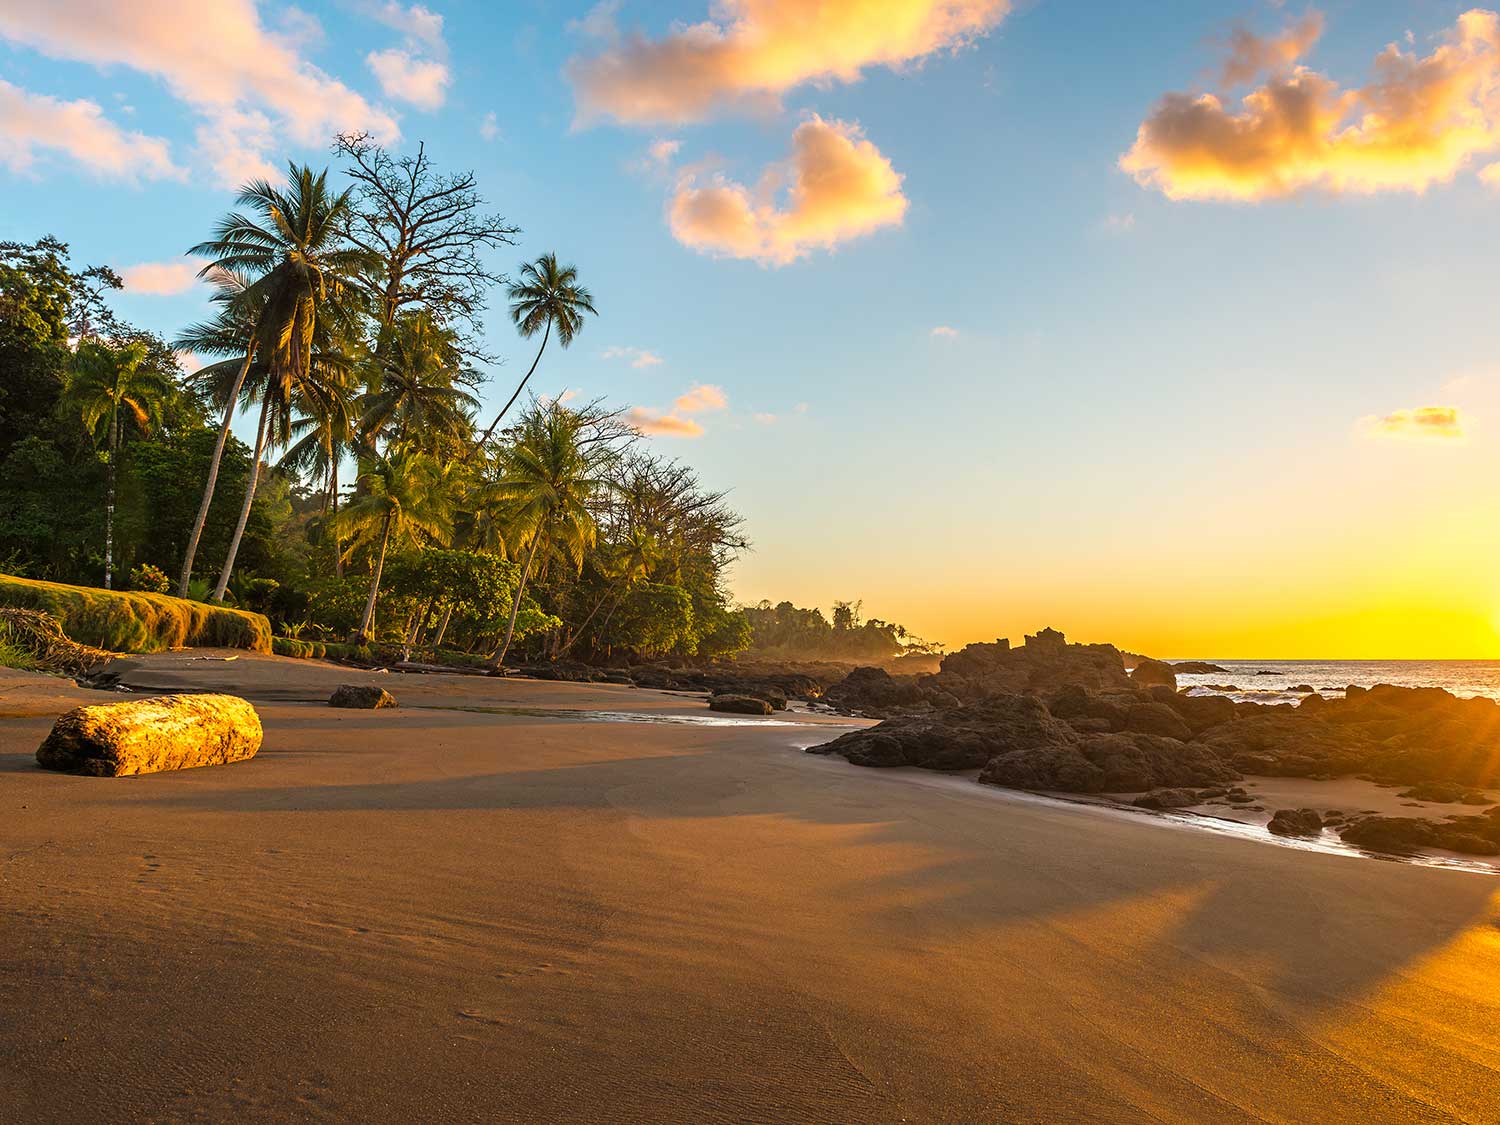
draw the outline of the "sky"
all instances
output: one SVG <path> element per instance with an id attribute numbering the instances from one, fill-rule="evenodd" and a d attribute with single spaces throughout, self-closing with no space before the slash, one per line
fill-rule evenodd
<path id="1" fill-rule="evenodd" d="M 1500 658 L 1500 319 L 1495 314 L 1500 223 L 1500 15 L 1435 0 L 1085 2 L 1078 0 L 638 0 L 607 3 L 345 0 L 274 6 L 249 0 L 0 0 L 0 238 L 63 237 L 78 263 L 113 264 L 128 280 L 118 311 L 169 336 L 208 309 L 186 248 L 206 237 L 244 179 L 299 161 L 326 163 L 333 133 L 363 127 L 402 152 L 422 141 L 442 168 L 474 168 L 486 197 L 523 232 L 494 262 L 506 270 L 549 250 L 576 264 L 600 311 L 567 351 L 548 350 L 535 389 L 604 397 L 630 414 L 659 452 L 689 461 L 744 514 L 754 547 L 731 572 L 737 598 L 824 606 L 841 597 L 949 647 L 1056 626 L 1072 637 L 1167 657 Z M 496 302 L 487 319 L 490 406 L 503 401 L 533 357 Z"/>

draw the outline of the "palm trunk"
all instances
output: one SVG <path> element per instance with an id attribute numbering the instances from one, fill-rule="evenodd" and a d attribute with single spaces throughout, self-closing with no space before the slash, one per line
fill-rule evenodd
<path id="1" fill-rule="evenodd" d="M 336 454 L 332 460 L 330 471 L 330 490 L 332 514 L 335 519 L 334 525 L 335 565 L 335 577 L 340 580 L 344 578 L 343 567 L 343 559 L 341 547 L 341 538 L 338 533 L 336 520 L 338 513 L 338 462 Z"/>
<path id="2" fill-rule="evenodd" d="M 109 457 L 107 473 L 106 534 L 104 589 L 112 589 L 113 567 L 113 526 L 116 503 L 116 464 L 119 436 L 118 404 L 112 410 L 109 445 Z"/>
<path id="3" fill-rule="evenodd" d="M 263 399 L 256 440 L 244 501 L 227 553 L 225 562 L 211 600 L 223 603 L 238 550 L 248 519 L 257 487 L 261 460 L 264 452 L 270 404 L 270 398 L 268 393 Z"/>
<path id="4" fill-rule="evenodd" d="M 533 538 L 518 585 L 503 642 L 498 651 L 492 658 L 492 666 L 497 669 L 503 667 L 503 662 L 511 643 L 522 599 L 540 538 L 540 534 L 536 534 Z"/>
<path id="5" fill-rule="evenodd" d="M 490 439 L 499 423 L 514 403 L 534 373 L 547 344 L 550 334 L 551 321 L 549 320 L 544 331 L 544 338 L 536 356 L 529 370 L 510 398 L 480 439 L 474 448 L 476 452 L 484 446 Z"/>
<path id="6" fill-rule="evenodd" d="M 380 546 L 364 613 L 359 632 L 361 642 L 366 643 L 370 642 L 378 593 L 383 570 L 383 564 L 388 544 L 393 515 L 388 512 L 383 528 Z"/>
<path id="7" fill-rule="evenodd" d="M 433 643 L 434 653 L 439 649 L 446 634 L 447 629 L 454 611 L 454 605 L 450 602 L 446 607 L 435 638 Z"/>
<path id="8" fill-rule="evenodd" d="M 253 359 L 254 346 L 247 346 L 247 353 L 229 398 L 205 486 L 204 492 L 186 551 L 178 588 L 178 597 L 187 597 L 196 553 L 211 505 L 223 454 L 242 387 Z"/>

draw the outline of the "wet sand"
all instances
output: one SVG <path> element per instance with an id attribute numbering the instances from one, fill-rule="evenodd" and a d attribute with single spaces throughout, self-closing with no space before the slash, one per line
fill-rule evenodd
<path id="1" fill-rule="evenodd" d="M 233 688 L 257 701 L 268 736 L 250 763 L 129 779 L 72 778 L 37 771 L 31 755 L 60 709 L 105 698 L 57 681 L 0 673 L 0 1101 L 6 1121 L 366 1120 L 525 1121 L 1495 1120 L 1500 1102 L 1500 882 L 1478 874 L 1303 852 L 960 786 L 926 785 L 798 752 L 834 732 L 797 726 L 663 724 L 503 712 L 508 707 L 706 716 L 699 700 L 631 689 L 454 677 L 378 676 L 405 704 L 396 712 L 340 712 L 318 704 L 336 684 L 377 678 L 321 664 L 250 657 L 227 663 L 174 655 L 141 659 L 129 678 L 154 687 Z"/>

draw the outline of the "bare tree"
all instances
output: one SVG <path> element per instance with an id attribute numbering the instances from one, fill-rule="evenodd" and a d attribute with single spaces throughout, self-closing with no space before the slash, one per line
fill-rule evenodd
<path id="1" fill-rule="evenodd" d="M 355 181 L 355 203 L 347 223 L 346 238 L 380 259 L 382 269 L 369 281 L 375 314 L 383 329 L 392 326 L 400 313 L 414 306 L 428 310 L 436 322 L 459 328 L 467 355 L 487 360 L 476 340 L 490 287 L 507 282 L 503 274 L 493 272 L 480 258 L 481 250 L 513 245 L 520 228 L 487 211 L 472 171 L 449 174 L 437 171 L 421 144 L 414 155 L 394 156 L 364 132 L 340 134 L 333 149 L 345 162 L 343 171 Z"/>

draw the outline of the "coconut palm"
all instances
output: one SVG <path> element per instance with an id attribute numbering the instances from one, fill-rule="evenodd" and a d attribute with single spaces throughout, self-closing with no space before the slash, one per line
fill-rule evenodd
<path id="1" fill-rule="evenodd" d="M 492 665 L 499 668 L 508 652 L 519 611 L 539 550 L 562 557 L 580 571 L 586 550 L 595 542 L 597 532 L 591 502 L 610 485 L 601 472 L 599 447 L 584 440 L 581 416 L 555 403 L 536 407 L 517 428 L 515 440 L 499 452 L 499 479 L 489 485 L 485 500 L 500 506 L 516 531 L 517 546 L 524 544 L 525 560 L 516 588 L 504 639 L 492 657 Z"/>
<path id="2" fill-rule="evenodd" d="M 385 342 L 359 424 L 366 441 L 382 434 L 390 445 L 414 444 L 435 454 L 447 448 L 460 449 L 472 438 L 471 414 L 479 403 L 467 388 L 477 382 L 477 375 L 465 365 L 456 334 L 435 324 L 426 312 L 400 318 L 384 335 Z"/>
<path id="3" fill-rule="evenodd" d="M 519 278 L 508 286 L 511 317 L 523 339 L 529 339 L 542 331 L 542 342 L 529 370 L 477 444 L 481 447 L 490 439 L 499 423 L 523 391 L 537 367 L 551 335 L 555 332 L 560 347 L 567 349 L 584 324 L 584 313 L 597 315 L 589 290 L 578 283 L 577 269 L 574 265 L 559 266 L 555 253 L 548 253 L 520 267 Z"/>
<path id="4" fill-rule="evenodd" d="M 254 320 L 247 337 L 244 363 L 248 375 L 252 359 L 262 370 L 257 447 L 240 516 L 212 598 L 222 602 L 256 489 L 263 450 L 290 432 L 292 406 L 300 384 L 313 378 L 314 341 L 320 326 L 329 329 L 334 321 L 350 327 L 356 316 L 360 289 L 351 282 L 370 266 L 369 254 L 348 244 L 342 233 L 350 205 L 350 191 L 335 195 L 327 182 L 327 171 L 315 174 L 309 167 L 291 164 L 285 189 L 257 179 L 241 189 L 237 202 L 250 213 L 232 212 L 220 222 L 213 238 L 192 248 L 189 252 L 212 260 L 202 273 L 207 277 L 220 270 L 249 279 L 241 303 L 254 311 Z M 206 495 L 201 521 L 211 495 Z"/>
<path id="5" fill-rule="evenodd" d="M 140 342 L 117 348 L 95 339 L 82 340 L 70 366 L 62 401 L 65 407 L 78 415 L 96 443 L 106 442 L 107 483 L 104 588 L 113 588 L 113 529 L 116 500 L 117 461 L 126 423 L 145 433 L 160 423 L 164 405 L 177 390 L 169 376 L 144 364 L 146 348 Z"/>
<path id="6" fill-rule="evenodd" d="M 445 546 L 452 535 L 452 492 L 447 475 L 436 457 L 403 447 L 382 457 L 367 447 L 362 450 L 357 494 L 334 521 L 339 532 L 351 540 L 346 557 L 361 545 L 370 544 L 374 560 L 372 579 L 358 637 L 365 640 L 373 635 L 374 617 L 387 549 L 393 543 L 421 543 L 424 539 Z"/>

